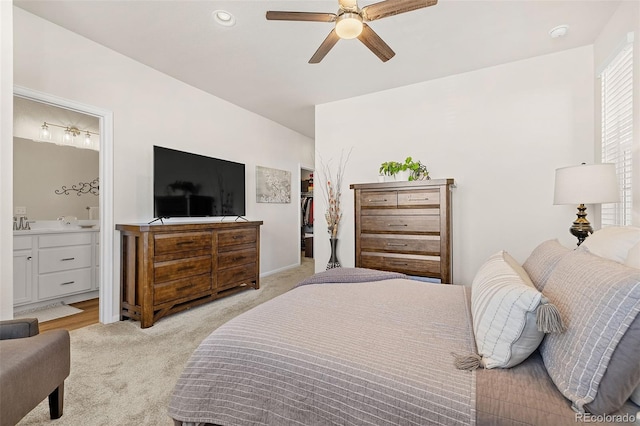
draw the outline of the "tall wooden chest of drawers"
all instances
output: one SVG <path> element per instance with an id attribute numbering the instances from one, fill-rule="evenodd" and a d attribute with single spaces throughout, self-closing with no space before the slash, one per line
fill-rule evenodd
<path id="1" fill-rule="evenodd" d="M 262 221 L 242 222 L 189 223 L 175 224 L 120 224 L 115 227 L 121 234 L 121 318 L 139 319 L 142 328 L 150 327 L 162 317 L 249 288 L 259 289 L 259 264 L 260 228 Z"/>
<path id="2" fill-rule="evenodd" d="M 454 179 L 440 179 L 420 181 L 359 184 L 353 184 L 349 187 L 354 190 L 355 212 L 355 267 L 401 272 L 410 275 L 440 279 L 442 283 L 452 283 L 451 240 L 451 189 L 454 185 Z"/>

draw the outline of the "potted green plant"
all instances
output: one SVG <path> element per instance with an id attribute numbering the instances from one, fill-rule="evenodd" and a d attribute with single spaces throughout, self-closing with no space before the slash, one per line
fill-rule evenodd
<path id="1" fill-rule="evenodd" d="M 404 165 L 403 163 L 404 170 L 408 170 L 410 173 L 408 179 L 410 181 L 422 180 L 426 180 L 430 179 L 428 170 L 426 166 L 419 161 L 413 161 L 412 157 L 406 157 Z"/>
<path id="2" fill-rule="evenodd" d="M 395 180 L 407 180 L 411 181 L 429 179 L 429 174 L 426 166 L 419 161 L 413 161 L 412 157 L 408 156 L 403 163 L 394 161 L 390 161 L 382 163 L 379 169 L 379 175 L 383 177 L 391 177 Z M 403 172 L 406 172 L 406 176 L 402 177 Z"/>
<path id="3" fill-rule="evenodd" d="M 403 170 L 403 164 L 395 161 L 389 161 L 381 164 L 379 169 L 379 173 L 381 176 L 395 178 L 397 174 Z"/>

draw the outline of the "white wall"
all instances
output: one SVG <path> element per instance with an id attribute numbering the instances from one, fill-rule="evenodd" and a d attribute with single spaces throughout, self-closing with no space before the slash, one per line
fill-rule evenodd
<path id="1" fill-rule="evenodd" d="M 632 199 L 633 203 L 632 212 L 632 224 L 640 227 L 640 96 L 637 96 L 640 92 L 640 2 L 634 1 L 622 2 L 600 34 L 594 44 L 594 61 L 596 73 L 600 72 L 603 68 L 624 43 L 629 32 L 634 32 L 634 79 L 633 83 L 634 91 L 634 103 L 633 107 L 634 115 L 633 146 L 632 150 L 633 164 L 632 186 L 633 190 Z M 600 100 L 600 80 L 596 78 L 594 85 L 594 91 L 596 95 L 596 138 L 599 142 L 601 138 L 601 125 L 599 112 L 601 107 Z M 596 143 L 596 158 L 600 158 L 600 144 Z"/>
<path id="2" fill-rule="evenodd" d="M 0 198 L 0 320 L 13 318 L 13 245 L 9 243 L 12 239 L 12 180 L 13 138 L 12 134 L 13 124 L 13 26 L 12 21 L 13 11 L 12 2 L 6 1 L 0 1 L 0 194 L 3 194 Z"/>
<path id="3" fill-rule="evenodd" d="M 14 8 L 14 40 L 15 84 L 20 86 L 112 111 L 114 119 L 114 193 L 113 214 L 116 223 L 146 222 L 153 218 L 152 169 L 152 146 L 156 144 L 246 164 L 247 200 L 247 219 L 265 221 L 261 233 L 261 274 L 267 274 L 296 265 L 299 261 L 299 207 L 294 198 L 291 204 L 256 204 L 255 199 L 255 165 L 291 171 L 297 177 L 300 164 L 313 164 L 313 140 L 273 122 L 183 83 L 18 8 Z M 118 239 L 114 259 L 114 278 L 119 278 Z M 119 295 L 114 293 L 114 311 L 119 303 Z M 3 280 L 2 287 L 10 285 L 10 281 Z M 118 283 L 114 284 L 114 292 L 118 292 Z"/>
<path id="4" fill-rule="evenodd" d="M 353 194 L 347 184 L 377 181 L 379 163 L 390 160 L 402 160 L 408 155 L 428 165 L 432 178 L 455 178 L 457 186 L 453 193 L 453 250 L 454 282 L 469 285 L 479 267 L 495 250 L 506 249 L 522 263 L 539 242 L 556 237 L 565 245 L 574 247 L 577 241 L 568 231 L 576 211 L 574 206 L 553 206 L 554 171 L 559 167 L 593 161 L 593 81 L 594 77 L 592 47 L 588 46 L 559 53 L 516 62 L 323 105 L 316 106 L 316 159 L 337 159 L 343 148 L 355 147 L 345 174 L 342 202 L 345 212 L 339 238 L 339 259 L 344 266 L 354 266 Z M 316 271 L 324 269 L 329 253 L 329 241 L 316 231 L 315 246 Z M 315 216 L 321 221 L 325 203 L 318 197 Z M 316 176 L 315 187 L 321 185 L 320 176 Z"/>

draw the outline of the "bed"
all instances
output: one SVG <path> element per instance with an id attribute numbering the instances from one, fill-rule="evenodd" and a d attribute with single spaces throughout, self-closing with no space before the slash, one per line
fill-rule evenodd
<path id="1" fill-rule="evenodd" d="M 197 347 L 174 388 L 168 412 L 176 425 L 479 425 L 496 424 L 569 425 L 599 413 L 601 421 L 633 420 L 638 407 L 627 400 L 640 383 L 640 320 L 635 321 L 640 305 L 640 270 L 591 253 L 589 249 L 569 250 L 550 240 L 541 244 L 521 268 L 504 252 L 494 255 L 482 267 L 472 286 L 430 284 L 399 274 L 355 268 L 343 268 L 314 275 L 290 291 L 240 315 L 213 332 Z M 619 289 L 615 293 L 624 295 L 624 304 L 614 297 L 610 302 L 597 301 L 608 314 L 615 304 L 617 323 L 587 328 L 614 337 L 597 340 L 602 354 L 584 354 L 572 344 L 591 347 L 585 332 L 574 320 L 573 308 L 589 303 L 579 299 L 595 292 L 584 276 L 578 277 L 577 290 L 566 284 L 566 275 L 584 269 L 585 259 L 592 263 L 594 258 L 604 261 L 585 273 L 592 276 L 593 286 Z M 515 326 L 516 341 L 525 340 L 526 351 L 500 341 L 519 320 L 509 316 L 497 327 L 503 306 L 492 307 L 497 299 L 505 300 L 515 293 L 529 294 L 521 326 Z M 552 305 L 564 322 L 562 331 L 535 331 L 529 338 L 523 339 L 538 307 Z M 567 368 L 590 370 L 597 357 L 597 367 L 586 384 L 565 373 Z M 515 287 L 503 294 L 505 279 L 524 276 L 531 277 L 530 288 Z M 478 317 L 489 317 L 491 326 L 484 331 Z M 520 297 L 508 307 L 509 315 L 523 302 Z M 506 363 L 498 352 L 503 345 L 507 350 Z M 478 360 L 474 368 L 464 364 L 463 360 Z M 485 283 L 491 297 L 479 290 Z M 498 340 L 492 340 L 496 327 L 500 329 Z M 592 314 L 601 308 L 588 308 Z"/>

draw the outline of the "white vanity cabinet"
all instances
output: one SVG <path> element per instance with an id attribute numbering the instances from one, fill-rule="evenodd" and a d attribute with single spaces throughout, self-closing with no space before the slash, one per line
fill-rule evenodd
<path id="1" fill-rule="evenodd" d="M 13 264 L 13 273 L 14 279 L 13 283 L 14 305 L 20 305 L 32 302 L 33 298 L 33 265 L 32 237 L 28 236 L 16 236 L 14 239 Z"/>
<path id="2" fill-rule="evenodd" d="M 99 234 L 95 231 L 27 231 L 22 235 L 14 235 L 14 306 L 24 310 L 59 302 L 72 303 L 97 297 L 97 274 L 99 251 L 97 244 Z"/>

